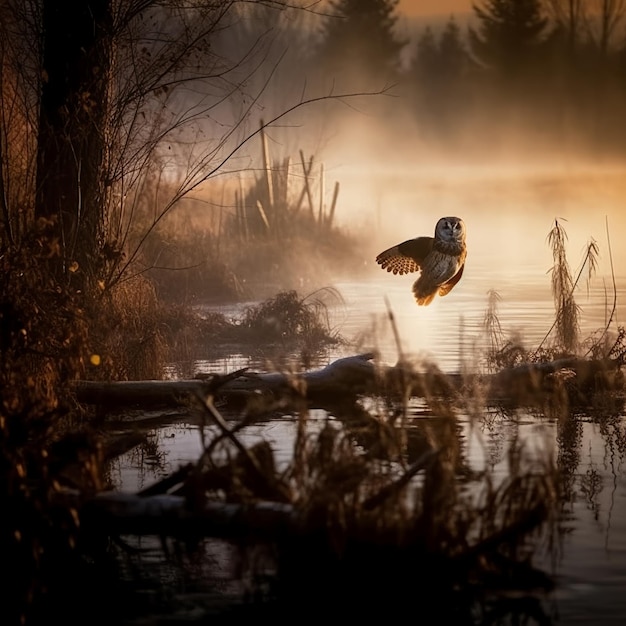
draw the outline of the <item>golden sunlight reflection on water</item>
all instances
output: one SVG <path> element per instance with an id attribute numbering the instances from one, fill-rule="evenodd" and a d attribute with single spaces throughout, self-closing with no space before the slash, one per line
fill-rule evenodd
<path id="1" fill-rule="evenodd" d="M 361 341 L 364 348 L 373 348 L 379 351 L 384 362 L 395 363 L 399 357 L 389 312 L 393 315 L 404 356 L 427 359 L 436 364 L 444 371 L 451 372 L 474 367 L 477 354 L 483 346 L 483 325 L 488 306 L 488 292 L 493 289 L 499 293 L 497 312 L 504 338 L 518 337 L 527 349 L 537 348 L 549 332 L 555 319 L 555 308 L 551 291 L 550 276 L 540 266 L 528 267 L 523 271 L 506 271 L 505 267 L 495 268 L 478 263 L 468 264 L 463 277 L 457 286 L 444 298 L 437 298 L 428 307 L 417 307 L 410 291 L 415 275 L 395 276 L 379 270 L 369 280 L 339 283 L 335 285 L 345 298 L 345 305 L 333 311 L 339 332 L 348 339 Z M 588 292 L 584 281 L 574 294 L 580 311 L 581 339 L 605 328 L 613 307 L 613 295 L 618 299 L 610 328 L 614 330 L 623 318 L 626 302 L 626 279 L 618 278 L 616 294 L 603 277 L 598 276 L 590 282 Z"/>

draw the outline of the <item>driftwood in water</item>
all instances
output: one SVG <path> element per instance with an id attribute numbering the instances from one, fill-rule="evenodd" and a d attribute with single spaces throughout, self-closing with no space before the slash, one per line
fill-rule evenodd
<path id="1" fill-rule="evenodd" d="M 546 501 L 542 499 L 529 503 L 514 516 L 472 545 L 464 542 L 464 551 L 451 557 L 444 548 L 439 554 L 424 542 L 424 526 L 417 522 L 421 514 L 407 526 L 402 514 L 396 520 L 397 528 L 391 532 L 382 530 L 380 517 L 370 512 L 385 505 L 397 492 L 403 490 L 417 473 L 428 468 L 438 453 L 431 450 L 407 468 L 404 474 L 381 488 L 362 503 L 362 516 L 344 518 L 340 530 L 327 522 L 329 518 L 316 507 L 309 509 L 291 501 L 251 500 L 245 502 L 226 502 L 194 497 L 186 486 L 195 471 L 192 463 L 140 493 L 101 492 L 83 504 L 80 510 L 81 528 L 87 537 L 98 540 L 105 536 L 114 538 L 131 550 L 124 537 L 130 535 L 180 538 L 190 547 L 203 538 L 225 539 L 240 547 L 273 544 L 272 557 L 278 576 L 297 576 L 299 581 L 327 580 L 339 566 L 341 580 L 357 581 L 358 591 L 362 590 L 361 576 L 366 581 L 387 571 L 391 563 L 404 572 L 415 571 L 421 581 L 420 568 L 415 568 L 415 562 L 426 563 L 425 575 L 431 583 L 436 572 L 446 574 L 435 585 L 467 580 L 479 571 L 496 583 L 501 591 L 505 580 L 513 588 L 552 589 L 552 580 L 527 562 L 517 563 L 515 555 L 508 559 L 498 548 L 503 545 L 515 545 L 542 525 L 546 514 Z M 183 494 L 163 492 L 178 484 L 183 485 Z M 377 592 L 389 575 L 383 573 L 381 581 L 376 581 Z M 395 579 L 392 590 L 399 591 Z"/>
<path id="2" fill-rule="evenodd" d="M 185 405 L 194 396 L 206 397 L 213 396 L 247 400 L 255 397 L 290 396 L 297 395 L 312 401 L 337 394 L 354 395 L 370 391 L 374 392 L 376 388 L 376 369 L 372 361 L 374 355 L 370 353 L 339 359 L 321 369 L 302 373 L 260 373 L 250 372 L 245 369 L 226 375 L 203 375 L 194 379 L 165 381 L 157 380 L 107 382 L 95 381 L 78 381 L 74 389 L 79 402 L 107 407 L 136 405 L 145 406 L 168 406 Z"/>
<path id="3" fill-rule="evenodd" d="M 419 373 L 410 365 L 382 366 L 373 363 L 374 354 L 367 353 L 339 359 L 321 369 L 300 373 L 253 373 L 246 369 L 225 375 L 206 375 L 194 379 L 166 381 L 157 380 L 112 382 L 78 381 L 75 390 L 78 401 L 107 408 L 119 406 L 178 406 L 187 404 L 191 397 L 221 397 L 243 401 L 279 398 L 306 399 L 309 404 L 324 405 L 342 398 L 354 398 L 361 394 L 400 393 L 407 388 L 411 397 L 453 396 L 479 392 L 487 402 L 505 400 L 522 403 L 540 394 L 552 393 L 564 389 L 585 395 L 591 390 L 622 390 L 623 382 L 620 362 L 608 359 L 590 360 L 571 358 L 539 363 L 527 363 L 504 369 L 492 375 L 475 375 L 445 374 L 435 368 Z"/>

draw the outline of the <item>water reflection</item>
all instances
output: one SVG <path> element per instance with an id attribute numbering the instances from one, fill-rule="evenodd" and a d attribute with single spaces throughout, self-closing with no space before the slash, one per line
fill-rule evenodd
<path id="1" fill-rule="evenodd" d="M 417 307 L 410 292 L 411 278 L 389 275 L 362 282 L 344 282 L 336 285 L 346 300 L 346 306 L 335 311 L 335 319 L 340 332 L 355 343 L 379 349 L 385 362 L 395 363 L 398 358 L 398 350 L 393 335 L 385 299 L 387 299 L 397 327 L 404 353 L 436 362 L 444 372 L 457 372 L 474 367 L 476 356 L 484 347 L 483 324 L 488 302 L 488 292 L 494 288 L 499 295 L 498 317 L 504 333 L 509 336 L 517 336 L 526 348 L 531 350 L 539 345 L 550 330 L 555 317 L 555 310 L 550 288 L 550 280 L 544 269 L 530 268 L 525 276 L 511 274 L 504 268 L 494 270 L 485 266 L 472 267 L 469 263 L 464 278 L 450 295 L 436 300 L 428 307 Z M 612 298 L 605 290 L 604 280 L 598 278 L 590 284 L 588 293 L 584 288 L 576 300 L 580 308 L 580 331 L 582 339 L 606 327 L 611 311 Z M 622 318 L 626 304 L 626 277 L 617 281 L 617 307 L 611 328 Z"/>

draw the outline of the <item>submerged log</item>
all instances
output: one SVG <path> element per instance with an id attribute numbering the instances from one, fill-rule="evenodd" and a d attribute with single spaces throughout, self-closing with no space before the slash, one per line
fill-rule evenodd
<path id="1" fill-rule="evenodd" d="M 323 517 L 315 519 L 315 526 L 311 528 L 311 521 L 304 524 L 302 512 L 289 500 L 260 499 L 244 503 L 207 500 L 203 498 L 187 497 L 193 481 L 194 467 L 189 463 L 155 484 L 135 494 L 112 491 L 104 491 L 97 494 L 83 505 L 82 516 L 85 523 L 113 534 L 149 534 L 177 536 L 188 536 L 191 531 L 194 536 L 239 539 L 254 535 L 258 538 L 276 539 L 288 533 L 313 532 L 324 529 L 328 521 Z M 406 487 L 416 474 L 427 469 L 437 455 L 438 451 L 429 451 L 423 455 L 398 478 L 386 484 L 363 502 L 363 508 L 370 511 L 384 506 L 389 498 Z M 369 531 L 376 535 L 379 529 L 375 518 L 370 521 Z M 181 485 L 183 494 L 169 491 Z"/>
<path id="2" fill-rule="evenodd" d="M 489 375 L 445 373 L 435 368 L 419 373 L 409 364 L 390 366 L 376 365 L 373 352 L 339 359 L 318 370 L 299 373 L 255 373 L 244 369 L 227 375 L 209 374 L 186 380 L 155 380 L 108 382 L 94 381 L 78 381 L 74 389 L 78 402 L 97 405 L 104 408 L 139 406 L 143 408 L 158 406 L 187 406 L 193 397 L 234 399 L 244 401 L 278 398 L 306 400 L 309 404 L 323 407 L 340 399 L 354 398 L 364 394 L 369 395 L 397 393 L 405 397 L 404 389 L 412 397 L 456 397 L 478 392 L 490 403 L 505 399 L 516 404 L 537 398 L 538 394 L 554 393 L 563 389 L 583 397 L 593 391 L 623 391 L 624 383 L 620 361 L 611 359 L 593 360 L 570 358 L 538 363 L 524 363 Z"/>
<path id="3" fill-rule="evenodd" d="M 244 504 L 206 501 L 201 510 L 190 511 L 183 495 L 160 494 L 143 497 L 134 494 L 111 491 L 100 493 L 83 505 L 81 519 L 83 527 L 90 531 L 99 530 L 108 534 L 126 534 L 182 537 L 197 536 L 227 539 L 238 539 L 253 534 L 259 538 L 272 538 L 295 530 L 297 517 L 294 508 L 291 504 L 266 501 Z"/>
<path id="4" fill-rule="evenodd" d="M 621 391 L 625 387 L 620 361 L 616 359 L 583 359 L 572 357 L 547 362 L 531 363 L 524 363 L 517 366 L 501 370 L 489 377 L 489 398 L 493 400 L 507 398 L 521 401 L 540 394 L 551 394 L 564 391 L 574 399 L 583 399 L 594 391 Z"/>

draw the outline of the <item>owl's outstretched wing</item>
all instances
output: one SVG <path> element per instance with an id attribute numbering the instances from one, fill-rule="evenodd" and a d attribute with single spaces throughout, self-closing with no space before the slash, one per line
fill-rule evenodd
<path id="1" fill-rule="evenodd" d="M 455 275 L 446 282 L 440 285 L 438 292 L 440 296 L 444 296 L 448 294 L 457 283 L 458 283 L 462 276 L 464 268 L 464 262 Z"/>
<path id="2" fill-rule="evenodd" d="M 420 270 L 423 263 L 424 259 L 433 248 L 434 238 L 425 236 L 405 241 L 382 252 L 376 257 L 376 262 L 384 269 L 395 274 L 406 274 Z"/>

